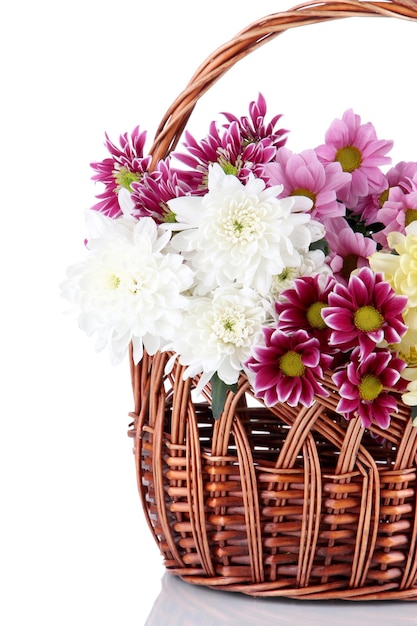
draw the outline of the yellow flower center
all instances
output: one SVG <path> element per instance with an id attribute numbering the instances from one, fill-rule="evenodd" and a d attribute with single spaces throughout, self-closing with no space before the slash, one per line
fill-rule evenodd
<path id="1" fill-rule="evenodd" d="M 377 398 L 383 389 L 383 385 L 377 377 L 371 374 L 369 374 L 363 377 L 359 385 L 359 395 L 362 400 L 371 402 Z"/>
<path id="2" fill-rule="evenodd" d="M 417 221 L 417 209 L 407 209 L 405 213 L 405 226 L 407 226 L 414 221 Z"/>
<path id="3" fill-rule="evenodd" d="M 379 208 L 383 208 L 382 207 L 387 200 L 388 200 L 390 188 L 387 188 L 386 190 L 381 193 L 378 200 L 379 204 Z"/>
<path id="4" fill-rule="evenodd" d="M 417 367 L 417 346 L 410 346 L 408 352 L 404 352 L 400 351 L 399 353 L 399 357 L 405 361 L 409 367 Z"/>
<path id="5" fill-rule="evenodd" d="M 230 162 L 230 156 L 226 150 L 218 149 L 218 157 L 217 161 L 223 170 L 226 175 L 230 175 L 237 176 L 242 168 L 243 164 L 241 156 L 239 155 L 234 164 Z"/>
<path id="6" fill-rule="evenodd" d="M 347 146 L 338 150 L 334 159 L 341 164 L 343 171 L 347 172 L 351 172 L 360 167 L 362 160 L 362 156 L 360 150 L 354 146 Z"/>
<path id="7" fill-rule="evenodd" d="M 299 377 L 303 375 L 305 371 L 305 368 L 302 362 L 301 356 L 297 352 L 293 351 L 288 351 L 280 358 L 279 362 L 279 366 L 284 375 L 291 377 Z"/>
<path id="8" fill-rule="evenodd" d="M 377 330 L 383 325 L 384 319 L 380 312 L 372 306 L 368 305 L 367 306 L 361 307 L 355 312 L 354 317 L 354 323 L 356 327 L 360 330 L 364 332 L 371 332 Z"/>
<path id="9" fill-rule="evenodd" d="M 140 177 L 139 175 L 135 173 L 130 171 L 126 167 L 121 167 L 120 170 L 114 172 L 114 176 L 116 181 L 118 185 L 118 189 L 122 188 L 126 188 L 128 191 L 132 192 L 131 183 L 139 181 Z"/>
<path id="10" fill-rule="evenodd" d="M 308 309 L 306 314 L 307 320 L 312 328 L 315 328 L 320 330 L 324 330 L 327 326 L 323 319 L 321 315 L 321 311 L 328 305 L 319 301 L 312 304 Z"/>
<path id="11" fill-rule="evenodd" d="M 243 312 L 232 307 L 227 307 L 225 311 L 223 312 L 213 321 L 212 328 L 216 337 L 224 344 L 232 344 L 236 346 L 242 346 L 244 342 L 252 332 L 251 326 L 246 319 Z"/>
<path id="12" fill-rule="evenodd" d="M 166 223 L 174 223 L 177 221 L 176 218 L 176 214 L 171 210 L 167 207 L 163 207 L 167 209 L 166 211 L 163 215 L 163 221 Z"/>
<path id="13" fill-rule="evenodd" d="M 235 175 L 235 177 L 238 173 L 238 168 L 230 163 L 224 163 L 223 165 L 222 163 L 222 168 L 225 173 L 225 174 L 230 175 Z"/>
<path id="14" fill-rule="evenodd" d="M 305 196 L 312 200 L 313 204 L 312 209 L 314 208 L 316 201 L 317 197 L 315 193 L 305 188 L 300 188 L 292 191 L 290 195 L 293 196 Z"/>
<path id="15" fill-rule="evenodd" d="M 278 281 L 285 281 L 290 278 L 292 277 L 292 268 L 290 268 L 286 267 L 280 274 L 274 276 L 277 280 Z"/>
<path id="16" fill-rule="evenodd" d="M 110 287 L 111 289 L 116 290 L 120 285 L 121 281 L 120 277 L 115 274 L 112 274 L 109 279 Z"/>
<path id="17" fill-rule="evenodd" d="M 262 218 L 257 210 L 248 203 L 231 207 L 230 210 L 224 209 L 219 226 L 219 231 L 226 241 L 233 245 L 238 244 L 244 245 L 257 239 L 262 235 Z"/>

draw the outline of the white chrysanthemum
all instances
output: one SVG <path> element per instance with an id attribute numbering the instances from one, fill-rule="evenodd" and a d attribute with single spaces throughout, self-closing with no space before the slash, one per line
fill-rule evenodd
<path id="1" fill-rule="evenodd" d="M 233 384 L 237 381 L 244 362 L 249 358 L 251 349 L 257 340 L 267 316 L 267 305 L 254 290 L 246 288 L 217 288 L 210 297 L 192 297 L 190 306 L 184 314 L 183 323 L 170 348 L 179 355 L 180 363 L 187 366 L 184 377 L 191 377 L 202 373 L 199 389 L 208 382 L 215 372 L 227 384 Z"/>
<path id="2" fill-rule="evenodd" d="M 76 305 L 80 327 L 89 335 L 97 335 L 96 349 L 101 350 L 108 345 L 113 363 L 118 363 L 123 359 L 131 341 L 133 345 L 134 361 L 139 362 L 143 354 L 143 346 L 151 355 L 163 348 L 165 342 L 172 339 L 172 335 L 182 322 L 182 310 L 189 300 L 181 294 L 191 286 L 194 273 L 184 264 L 182 256 L 165 250 L 170 238 L 170 232 L 159 230 L 151 217 L 138 221 L 128 218 L 112 219 L 94 211 L 88 211 L 88 221 L 93 237 L 88 241 L 89 255 L 85 261 L 68 269 L 67 276 L 61 287 L 63 296 Z"/>
<path id="3" fill-rule="evenodd" d="M 325 283 L 328 276 L 333 274 L 332 270 L 325 260 L 325 255 L 322 250 L 317 249 L 309 251 L 301 255 L 301 263 L 297 268 L 291 267 L 285 268 L 280 274 L 273 276 L 270 293 L 273 298 L 277 299 L 282 291 L 292 287 L 295 279 L 304 276 L 313 276 L 320 275 Z"/>
<path id="4" fill-rule="evenodd" d="M 204 197 L 178 197 L 169 202 L 170 209 L 176 214 L 178 224 L 167 226 L 180 231 L 172 238 L 172 245 L 187 258 L 195 271 L 199 295 L 205 295 L 218 286 L 225 287 L 236 281 L 246 288 L 252 288 L 262 294 L 268 294 L 273 276 L 280 273 L 288 266 L 297 267 L 301 262 L 300 251 L 307 251 L 312 239 L 312 232 L 309 226 L 310 214 L 302 211 L 310 208 L 312 201 L 299 195 L 278 200 L 277 196 L 282 188 L 278 186 L 266 188 L 264 182 L 251 174 L 245 185 L 237 177 L 226 174 L 217 163 L 209 167 L 208 192 Z"/>

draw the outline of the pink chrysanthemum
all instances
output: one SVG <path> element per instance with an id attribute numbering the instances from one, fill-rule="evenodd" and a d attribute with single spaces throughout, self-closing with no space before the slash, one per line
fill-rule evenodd
<path id="1" fill-rule="evenodd" d="M 252 350 L 252 355 L 246 364 L 248 370 L 254 374 L 252 383 L 257 397 L 262 398 L 267 406 L 272 406 L 279 402 L 285 402 L 294 407 L 299 403 L 305 406 L 311 406 L 315 395 L 328 396 L 327 392 L 319 381 L 323 379 L 323 370 L 327 368 L 331 360 L 330 356 L 320 351 L 319 341 L 304 330 L 298 330 L 288 335 L 278 329 L 264 327 L 263 331 L 265 345 L 257 345 Z"/>
<path id="2" fill-rule="evenodd" d="M 364 197 L 358 198 L 356 205 L 351 205 L 348 212 L 350 216 L 354 216 L 361 222 L 368 227 L 374 225 L 378 220 L 378 212 L 386 200 L 390 191 L 388 180 L 386 180 L 383 192 L 371 193 Z"/>
<path id="3" fill-rule="evenodd" d="M 146 131 L 141 132 L 138 125 L 129 136 L 128 132 L 119 137 L 120 148 L 111 141 L 106 133 L 105 145 L 111 156 L 99 162 L 92 162 L 90 167 L 97 172 L 91 179 L 103 183 L 105 187 L 104 191 L 96 196 L 100 201 L 91 208 L 98 211 L 110 217 L 115 218 L 120 216 L 122 212 L 118 202 L 118 192 L 122 187 L 131 191 L 131 185 L 134 181 L 138 181 L 148 169 L 151 161 L 151 156 L 144 156 L 143 152 L 146 139 Z"/>
<path id="4" fill-rule="evenodd" d="M 148 216 L 152 217 L 158 223 L 175 221 L 175 216 L 172 212 L 167 203 L 174 198 L 189 195 L 192 190 L 182 178 L 182 173 L 172 168 L 170 160 L 166 159 L 158 162 L 155 168 L 152 172 L 145 172 L 140 180 L 131 184 L 132 191 L 131 197 L 134 207 L 131 213 L 138 218 Z"/>
<path id="5" fill-rule="evenodd" d="M 329 351 L 329 337 L 330 331 L 321 314 L 323 309 L 328 306 L 328 296 L 336 282 L 332 276 L 306 276 L 295 279 L 292 288 L 287 289 L 280 294 L 280 300 L 275 303 L 275 309 L 278 316 L 278 328 L 287 333 L 302 329 L 318 339 L 322 350 Z"/>
<path id="6" fill-rule="evenodd" d="M 359 199 L 355 207 L 350 206 L 350 212 L 354 215 L 358 215 L 367 226 L 371 226 L 380 221 L 378 212 L 390 198 L 393 189 L 398 188 L 405 193 L 410 193 L 417 183 L 417 162 L 408 162 L 402 161 L 389 169 L 385 175 L 386 183 L 383 191 L 379 193 L 375 193 Z"/>
<path id="7" fill-rule="evenodd" d="M 408 187 L 410 181 L 416 180 L 417 174 L 417 162 L 401 161 L 391 168 L 386 174 L 389 186 L 390 187 L 394 187 L 398 186 L 405 191 L 410 191 L 409 186 Z"/>
<path id="8" fill-rule="evenodd" d="M 398 391 L 405 387 L 400 375 L 405 366 L 405 362 L 390 351 L 383 349 L 376 349 L 364 359 L 358 347 L 352 353 L 346 366 L 335 372 L 332 377 L 339 390 L 341 396 L 336 410 L 344 415 L 347 421 L 359 415 L 364 427 L 370 427 L 373 422 L 383 429 L 389 428 L 390 420 L 390 415 L 397 410 L 397 402 L 390 390 L 394 388 Z"/>
<path id="9" fill-rule="evenodd" d="M 359 345 L 363 358 L 367 357 L 375 348 L 379 344 L 384 341 L 388 344 L 398 344 L 407 329 L 402 316 L 408 299 L 404 296 L 398 295 L 384 279 L 382 273 L 374 273 L 369 267 L 365 267 L 350 276 L 347 286 L 337 282 L 328 297 L 328 306 L 322 310 L 323 319 L 332 330 L 329 341 L 334 346 L 343 351 L 355 348 Z"/>
<path id="10" fill-rule="evenodd" d="M 277 153 L 275 161 L 265 166 L 265 170 L 269 178 L 269 185 L 280 185 L 284 188 L 279 197 L 284 197 L 296 195 L 304 195 L 310 198 L 314 204 L 311 210 L 312 218 L 317 220 L 345 215 L 345 205 L 337 200 L 337 191 L 350 181 L 350 176 L 342 170 L 340 163 L 330 163 L 325 167 L 319 160 L 314 150 L 306 150 L 297 155 L 286 148 L 281 148 Z"/>
<path id="11" fill-rule="evenodd" d="M 194 192 L 204 194 L 207 190 L 207 176 L 209 165 L 219 163 L 226 174 L 234 174 L 241 182 L 246 182 L 251 171 L 257 178 L 264 178 L 264 170 L 265 164 L 273 160 L 279 147 L 286 141 L 281 137 L 287 131 L 281 130 L 275 131 L 275 126 L 281 115 L 275 116 L 270 123 L 265 124 L 264 118 L 266 111 L 266 103 L 261 95 L 257 102 L 252 102 L 250 106 L 251 121 L 246 117 L 239 119 L 229 113 L 223 113 L 229 121 L 219 129 L 215 121 L 210 124 L 208 137 L 199 142 L 193 137 L 189 131 L 185 131 L 185 152 L 174 152 L 174 157 L 191 169 L 181 173 L 184 180 L 193 188 Z"/>
<path id="12" fill-rule="evenodd" d="M 328 257 L 328 262 L 332 270 L 335 277 L 339 281 L 346 284 L 349 279 L 351 272 L 359 268 L 365 267 L 369 267 L 368 257 L 376 251 L 376 245 L 375 241 L 359 232 L 354 232 L 344 218 L 327 221 L 326 239 L 330 249 Z"/>
<path id="13" fill-rule="evenodd" d="M 378 139 L 372 123 L 361 124 L 361 118 L 350 109 L 343 114 L 341 121 L 337 119 L 333 121 L 325 136 L 325 143 L 315 149 L 320 160 L 325 164 L 337 161 L 341 164 L 343 171 L 350 173 L 350 182 L 339 191 L 339 199 L 349 208 L 356 205 L 359 197 L 364 197 L 371 193 L 381 193 L 385 187 L 385 177 L 379 167 L 390 162 L 390 158 L 384 155 L 392 148 L 393 142 Z"/>
<path id="14" fill-rule="evenodd" d="M 387 236 L 392 232 L 396 231 L 404 234 L 406 227 L 412 222 L 417 220 L 417 184 L 410 181 L 408 193 L 404 192 L 402 188 L 398 186 L 390 190 L 388 199 L 378 213 L 378 221 L 385 225 L 383 229 L 373 234 L 373 239 L 384 248 L 388 248 Z"/>

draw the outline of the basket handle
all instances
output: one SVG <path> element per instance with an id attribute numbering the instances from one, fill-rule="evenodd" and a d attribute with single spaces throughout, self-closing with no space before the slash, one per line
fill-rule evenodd
<path id="1" fill-rule="evenodd" d="M 167 110 L 158 127 L 150 153 L 153 158 L 153 164 L 166 157 L 175 148 L 200 97 L 230 69 L 240 60 L 266 43 L 291 28 L 340 19 L 354 17 L 378 16 L 413 20 L 417 20 L 417 0 L 393 0 L 365 2 L 361 0 L 326 0 L 318 1 L 311 0 L 289 10 L 268 15 L 249 25 L 230 40 L 215 50 L 200 66 L 194 74 L 188 84 Z"/>

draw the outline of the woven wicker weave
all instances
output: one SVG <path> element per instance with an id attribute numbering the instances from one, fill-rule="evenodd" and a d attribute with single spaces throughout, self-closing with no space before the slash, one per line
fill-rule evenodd
<path id="1" fill-rule="evenodd" d="M 254 400 L 249 383 L 242 374 L 237 394 L 229 394 L 222 417 L 214 422 L 210 408 L 210 386 L 204 390 L 205 401 L 194 401 L 192 391 L 197 381 L 182 379 L 183 368 L 178 364 L 168 376 L 164 372 L 168 354 L 158 354 L 131 367 L 135 409 L 129 435 L 133 437 L 139 490 L 145 514 L 168 571 L 192 583 L 259 596 L 282 596 L 307 599 L 394 600 L 417 599 L 417 482 L 416 467 L 417 429 L 412 427 L 408 408 L 400 403 L 387 431 L 380 432 L 376 426 L 365 432 L 359 420 L 346 421 L 335 412 L 339 394 L 328 376 L 326 384 L 331 393 L 327 399 L 319 398 L 310 409 L 278 405 L 270 410 Z M 151 151 L 155 160 L 166 157 L 177 143 L 199 98 L 237 61 L 289 28 L 349 17 L 381 16 L 417 20 L 417 3 L 413 0 L 370 2 L 334 0 L 308 3 L 268 16 L 246 28 L 205 60 L 162 120 Z M 377 443 L 372 434 L 385 435 L 386 444 Z"/>

